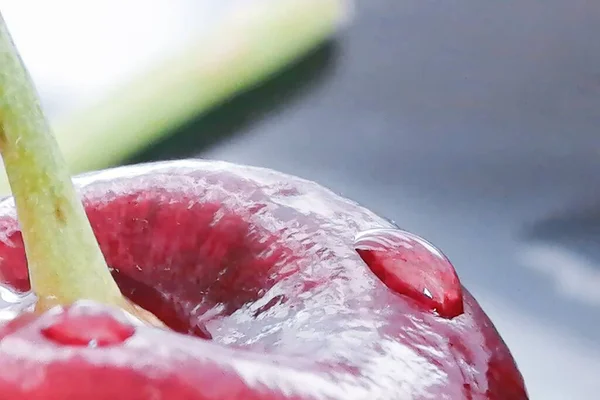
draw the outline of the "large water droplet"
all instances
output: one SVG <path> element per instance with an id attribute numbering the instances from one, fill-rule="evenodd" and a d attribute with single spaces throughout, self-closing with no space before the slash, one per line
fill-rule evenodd
<path id="1" fill-rule="evenodd" d="M 387 286 L 395 292 L 409 297 L 428 309 L 436 311 L 440 316 L 447 318 L 453 318 L 463 313 L 463 304 L 462 287 L 454 267 L 441 251 L 424 239 L 411 233 L 397 229 L 374 229 L 360 233 L 356 238 L 355 243 L 356 251 L 377 277 Z"/>
<path id="2" fill-rule="evenodd" d="M 135 327 L 114 314 L 121 311 L 114 310 L 96 305 L 82 305 L 77 303 L 67 309 L 61 309 L 59 313 L 53 316 L 52 322 L 42 329 L 42 334 L 47 338 L 53 341 L 64 345 L 96 347 L 114 346 L 122 343 L 129 338 L 135 333 Z"/>

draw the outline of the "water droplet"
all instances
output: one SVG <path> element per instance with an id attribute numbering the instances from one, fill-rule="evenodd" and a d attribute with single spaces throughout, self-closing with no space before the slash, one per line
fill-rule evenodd
<path id="1" fill-rule="evenodd" d="M 5 286 L 0 285 L 0 323 L 10 321 L 17 317 L 20 314 L 29 311 L 33 311 L 37 298 L 32 292 L 21 293 L 16 292 Z"/>
<path id="2" fill-rule="evenodd" d="M 65 345 L 95 347 L 115 346 L 122 343 L 135 333 L 135 327 L 127 322 L 126 316 L 114 315 L 120 311 L 98 305 L 77 303 L 67 308 L 61 308 L 52 315 L 52 321 L 41 332 L 47 338 L 55 342 Z"/>
<path id="3" fill-rule="evenodd" d="M 453 318 L 463 313 L 463 300 L 461 284 L 453 266 L 443 253 L 425 239 L 411 233 L 397 229 L 382 229 L 369 230 L 361 233 L 356 237 L 355 244 L 356 251 L 377 277 L 389 288 L 397 293 L 410 297 L 420 304 L 446 318 Z"/>

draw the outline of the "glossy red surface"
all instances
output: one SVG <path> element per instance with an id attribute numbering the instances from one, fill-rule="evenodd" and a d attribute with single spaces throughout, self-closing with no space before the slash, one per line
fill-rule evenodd
<path id="1" fill-rule="evenodd" d="M 42 330 L 62 319 L 61 313 L 52 311 L 37 317 L 24 313 L 0 329 L 0 392 L 2 399 L 161 399 L 232 400 L 327 399 L 336 400 L 461 399 L 518 400 L 527 398 L 522 378 L 507 347 L 473 297 L 453 283 L 450 263 L 433 267 L 425 261 L 417 265 L 407 259 L 406 272 L 423 268 L 445 274 L 409 281 L 403 288 L 417 288 L 420 281 L 428 283 L 434 303 L 417 302 L 413 294 L 381 280 L 354 249 L 357 235 L 372 229 L 397 229 L 390 222 L 314 183 L 274 172 L 219 162 L 183 161 L 121 168 L 88 175 L 78 179 L 92 225 L 113 272 L 126 295 L 161 318 L 177 332 L 137 326 L 133 335 L 118 346 L 99 347 L 65 345 L 44 337 Z M 28 289 L 25 258 L 11 200 L 0 205 L 0 275 L 5 283 L 22 291 Z M 88 312 L 102 314 L 112 311 L 100 306 L 88 308 Z M 412 274 L 397 275 L 407 283 Z"/>

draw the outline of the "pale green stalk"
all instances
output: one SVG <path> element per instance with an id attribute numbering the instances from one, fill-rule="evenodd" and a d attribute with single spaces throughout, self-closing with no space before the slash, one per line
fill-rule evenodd
<path id="1" fill-rule="evenodd" d="M 55 304 L 69 304 L 79 299 L 89 299 L 108 304 L 122 306 L 124 301 L 118 288 L 111 276 L 83 208 L 71 181 L 69 172 L 41 109 L 37 93 L 13 43 L 3 19 L 0 14 L 0 150 L 15 200 L 18 217 L 24 240 L 32 288 L 42 303 Z"/>

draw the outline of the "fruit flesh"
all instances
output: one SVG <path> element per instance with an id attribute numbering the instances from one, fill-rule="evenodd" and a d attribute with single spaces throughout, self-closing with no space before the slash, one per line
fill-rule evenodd
<path id="1" fill-rule="evenodd" d="M 48 313 L 36 318 L 25 313 L 0 330 L 0 393 L 3 399 L 31 398 L 58 399 L 150 398 L 207 399 L 383 399 L 527 399 L 522 378 L 508 349 L 483 311 L 469 293 L 463 289 L 464 313 L 448 320 L 391 290 L 370 271 L 353 247 L 356 234 L 373 228 L 396 228 L 391 223 L 313 183 L 271 171 L 218 162 L 182 161 L 121 168 L 87 175 L 77 179 L 94 232 L 123 293 L 159 317 L 176 331 L 193 334 L 205 340 L 155 328 L 137 327 L 134 335 L 118 346 L 103 348 L 67 346 L 50 341 L 40 332 L 59 315 Z M 21 291 L 29 289 L 25 259 L 11 199 L 0 204 L 0 275 L 5 283 Z"/>

